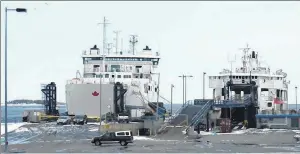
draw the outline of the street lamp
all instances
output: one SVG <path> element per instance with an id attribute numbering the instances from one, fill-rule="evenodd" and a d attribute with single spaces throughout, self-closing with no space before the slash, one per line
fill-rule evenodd
<path id="1" fill-rule="evenodd" d="M 206 72 L 203 72 L 203 101 L 205 98 L 205 78 Z"/>
<path id="2" fill-rule="evenodd" d="M 186 78 L 189 78 L 190 76 L 190 78 L 194 76 L 191 75 L 186 75 L 185 78 L 185 104 L 187 101 L 187 83 Z"/>
<path id="3" fill-rule="evenodd" d="M 158 110 L 158 109 L 159 105 L 158 107 L 159 101 L 159 99 L 160 95 L 159 97 L 160 85 L 159 87 L 160 83 L 160 73 L 152 73 L 151 71 L 151 74 L 155 74 L 158 75 L 158 79 L 157 90 L 157 98 L 156 111 L 158 119 L 159 119 Z"/>
<path id="4" fill-rule="evenodd" d="M 186 93 L 187 89 L 186 84 L 186 78 L 189 77 L 194 77 L 190 75 L 184 75 L 184 74 L 181 76 L 177 76 L 180 77 L 183 79 L 183 105 L 181 106 L 184 106 L 186 102 Z"/>
<path id="5" fill-rule="evenodd" d="M 173 90 L 174 86 L 175 85 L 171 84 L 171 117 L 173 115 L 172 113 L 172 109 L 173 95 Z"/>
<path id="6" fill-rule="evenodd" d="M 296 102 L 296 110 L 297 114 L 298 112 L 297 109 L 298 111 L 297 104 L 297 87 L 296 85 L 295 90 Z"/>
<path id="7" fill-rule="evenodd" d="M 5 56 L 4 58 L 5 66 L 5 147 L 4 151 L 7 152 L 8 144 L 7 123 L 7 95 L 8 97 L 7 92 L 7 63 L 8 59 L 7 61 L 7 48 L 8 26 L 7 27 L 8 21 L 7 23 L 8 19 L 7 13 L 10 11 L 18 12 L 19 13 L 23 13 L 21 12 L 26 13 L 27 11 L 28 10 L 24 8 L 20 8 L 10 9 L 6 7 L 5 8 L 5 54 L 4 52 Z M 1 113 L 0 115 L 1 117 Z"/>

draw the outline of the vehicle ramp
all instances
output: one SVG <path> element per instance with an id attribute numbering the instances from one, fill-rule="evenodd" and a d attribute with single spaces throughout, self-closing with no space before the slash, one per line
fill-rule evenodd
<path id="1" fill-rule="evenodd" d="M 187 123 L 190 124 L 194 116 L 202 109 L 203 105 L 190 105 L 186 106 L 175 118 L 170 121 L 170 125 L 171 125 L 175 126 L 180 125 L 185 121 L 187 120 Z"/>

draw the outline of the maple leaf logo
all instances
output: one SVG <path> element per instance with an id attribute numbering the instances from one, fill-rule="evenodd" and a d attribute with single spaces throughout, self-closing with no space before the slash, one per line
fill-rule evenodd
<path id="1" fill-rule="evenodd" d="M 99 93 L 96 91 L 95 91 L 91 94 L 94 96 L 99 96 Z"/>

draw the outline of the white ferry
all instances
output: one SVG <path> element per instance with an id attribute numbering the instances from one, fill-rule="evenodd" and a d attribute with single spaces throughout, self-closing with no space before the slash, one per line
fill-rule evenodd
<path id="1" fill-rule="evenodd" d="M 138 41 L 136 36 L 132 36 L 129 42 L 130 42 L 132 49 L 129 51 L 118 50 L 116 41 L 116 48 L 115 52 L 110 52 L 110 48 L 107 48 L 108 43 L 104 42 L 103 45 L 104 47 L 102 51 L 95 45 L 87 51 L 83 51 L 82 55 L 83 69 L 83 73 L 82 77 L 78 71 L 76 77 L 68 81 L 65 87 L 66 91 L 66 101 L 68 113 L 69 114 L 93 116 L 98 117 L 109 112 L 114 113 L 117 111 L 116 105 L 114 87 L 115 83 L 121 83 L 126 90 L 124 96 L 124 105 L 121 101 L 117 102 L 119 106 L 125 106 L 133 110 L 136 117 L 139 117 L 143 115 L 142 113 L 146 111 L 156 112 L 152 105 L 158 101 L 159 92 L 158 88 L 159 82 L 159 72 L 155 71 L 158 67 L 160 58 L 159 52 L 153 52 L 151 48 L 147 46 L 142 51 L 135 51 L 135 46 Z"/>
<path id="2" fill-rule="evenodd" d="M 209 76 L 209 87 L 213 89 L 213 97 L 215 102 L 226 100 L 231 100 L 237 102 L 243 102 L 251 94 L 250 90 L 245 87 L 241 86 L 232 86 L 230 90 L 226 90 L 226 84 L 231 80 L 232 85 L 236 85 L 249 84 L 251 80 L 255 82 L 254 97 L 258 107 L 258 112 L 271 111 L 288 110 L 288 86 L 290 82 L 287 79 L 287 74 L 280 69 L 272 73 L 269 67 L 263 66 L 258 56 L 258 52 L 253 51 L 248 46 L 243 49 L 243 55 L 241 58 L 242 62 L 242 66 L 237 68 L 232 69 L 225 69 L 217 75 Z"/>

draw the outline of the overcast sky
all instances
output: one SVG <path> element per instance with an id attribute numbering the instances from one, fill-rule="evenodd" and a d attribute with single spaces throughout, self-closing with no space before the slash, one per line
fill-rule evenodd
<path id="1" fill-rule="evenodd" d="M 84 70 L 81 58 L 81 53 L 95 44 L 102 45 L 102 27 L 96 25 L 106 16 L 110 22 L 107 34 L 110 41 L 114 37 L 113 30 L 121 30 L 120 37 L 124 39 L 124 49 L 128 48 L 129 35 L 136 33 L 139 37 L 139 43 L 136 49 L 141 50 L 145 45 L 149 45 L 153 50 L 161 52 L 161 59 L 159 69 L 161 73 L 161 94 L 170 99 L 170 83 L 175 84 L 173 101 L 177 103 L 182 103 L 182 79 L 177 77 L 183 73 L 193 75 L 195 78 L 187 80 L 188 86 L 187 99 L 202 98 L 202 72 L 206 71 L 208 75 L 216 74 L 224 68 L 230 68 L 228 61 L 228 55 L 241 54 L 240 48 L 245 47 L 246 43 L 256 50 L 273 71 L 281 68 L 286 72 L 291 82 L 289 96 L 289 104 L 295 103 L 295 85 L 300 85 L 299 73 L 300 59 L 300 2 L 223 2 L 217 1 L 211 2 L 77 2 L 63 2 L 47 2 L 48 6 L 42 2 L 1 2 L 1 58 L 3 66 L 4 42 L 4 10 L 6 6 L 10 8 L 23 7 L 28 8 L 28 14 L 9 12 L 8 19 L 8 57 L 9 61 L 8 74 L 8 100 L 24 98 L 29 99 L 41 99 L 40 83 L 57 82 L 58 90 L 58 101 L 65 101 L 65 88 L 66 80 L 75 77 L 76 70 Z M 212 91 L 208 86 L 208 78 L 206 84 L 206 98 L 212 97 Z M 242 65 L 239 57 L 234 65 Z M 2 81 L 2 89 L 5 86 Z M 4 72 L 2 67 L 2 78 Z"/>

